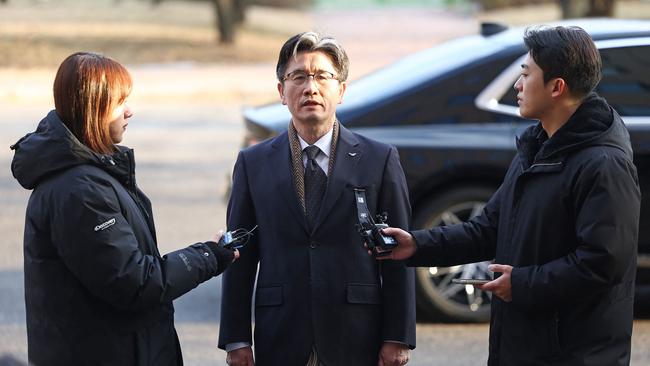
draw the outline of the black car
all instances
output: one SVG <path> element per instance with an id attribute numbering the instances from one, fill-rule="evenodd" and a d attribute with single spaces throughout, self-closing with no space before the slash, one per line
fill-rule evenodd
<path id="1" fill-rule="evenodd" d="M 458 223 L 477 214 L 500 184 L 515 152 L 515 136 L 534 122 L 519 117 L 514 84 L 520 73 L 520 65 L 527 52 L 523 43 L 523 28 L 507 30 L 497 27 L 483 27 L 493 32 L 461 38 L 413 55 L 349 85 L 344 102 L 337 110 L 337 116 L 344 125 L 369 137 L 394 145 L 398 148 L 409 188 L 413 212 L 413 229 Z M 577 25 L 589 32 L 600 50 L 603 62 L 603 78 L 597 90 L 622 116 L 630 132 L 643 196 L 642 200 L 636 297 L 637 305 L 650 303 L 650 190 L 650 21 L 599 19 L 560 22 L 555 25 Z M 489 263 L 485 262 L 451 267 L 417 268 L 418 311 L 421 316 L 439 321 L 486 321 L 489 317 L 490 294 L 469 286 L 450 283 L 453 278 L 483 278 Z M 279 133 L 285 129 L 291 116 L 284 105 L 273 104 L 246 110 L 244 115 L 247 131 L 246 146 Z"/>

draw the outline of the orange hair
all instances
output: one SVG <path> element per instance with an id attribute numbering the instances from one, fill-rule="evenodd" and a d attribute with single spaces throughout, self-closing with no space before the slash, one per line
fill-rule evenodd
<path id="1" fill-rule="evenodd" d="M 53 88 L 55 107 L 57 113 L 69 130 L 84 144 L 97 153 L 108 154 L 116 151 L 109 132 L 109 119 L 114 109 L 124 102 L 132 90 L 132 79 L 126 68 L 114 60 L 99 54 L 88 52 L 77 52 L 67 57 L 60 65 L 56 75 Z"/>

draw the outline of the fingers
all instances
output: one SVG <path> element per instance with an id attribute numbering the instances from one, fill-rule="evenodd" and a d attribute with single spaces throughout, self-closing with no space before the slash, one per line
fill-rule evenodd
<path id="1" fill-rule="evenodd" d="M 218 243 L 221 238 L 222 237 L 224 232 L 223 230 L 219 230 L 212 238 L 211 240 L 217 243 Z"/>
<path id="2" fill-rule="evenodd" d="M 227 353 L 227 357 L 226 361 L 229 366 L 254 366 L 254 361 L 251 348 L 249 347 L 245 347 L 243 348 L 237 349 Z"/>
<path id="3" fill-rule="evenodd" d="M 478 287 L 479 289 L 492 292 L 495 295 L 505 301 L 508 302 L 512 301 L 512 294 L 511 275 L 513 267 L 509 265 L 496 264 L 492 264 L 488 266 L 489 270 L 493 272 L 502 273 L 503 274 L 496 279 Z"/>
<path id="4" fill-rule="evenodd" d="M 415 241 L 410 233 L 399 228 L 388 227 L 381 229 L 382 235 L 393 237 L 397 242 L 398 246 L 388 253 L 383 252 L 381 255 L 377 255 L 377 249 L 370 250 L 367 243 L 364 243 L 364 247 L 366 248 L 369 255 L 374 255 L 376 260 L 403 260 L 412 256 L 417 249 Z"/>
<path id="5" fill-rule="evenodd" d="M 368 248 L 367 242 L 364 242 L 364 247 L 367 251 L 368 255 L 372 256 L 373 255 L 372 251 Z"/>
<path id="6" fill-rule="evenodd" d="M 234 257 L 232 261 L 233 262 L 239 258 L 240 256 L 240 254 L 238 250 L 236 248 L 234 251 Z"/>
<path id="7" fill-rule="evenodd" d="M 507 273 L 511 272 L 512 267 L 508 265 L 496 264 L 490 264 L 487 269 L 493 272 L 503 273 Z"/>
<path id="8" fill-rule="evenodd" d="M 387 366 L 398 366 L 405 365 L 408 361 L 410 357 L 410 351 L 406 345 L 390 342 L 385 342 L 380 351 L 378 365 Z"/>
<path id="9" fill-rule="evenodd" d="M 499 279 L 495 280 L 493 280 L 487 283 L 479 285 L 476 285 L 474 286 L 481 290 L 493 292 L 496 288 L 499 285 L 495 282 Z"/>
<path id="10" fill-rule="evenodd" d="M 401 236 L 404 232 L 405 231 L 399 228 L 388 227 L 381 230 L 385 235 L 396 237 L 397 236 Z"/>
<path id="11" fill-rule="evenodd" d="M 481 285 L 480 285 L 475 286 L 482 290 L 491 291 L 495 291 L 501 284 L 505 279 L 504 275 L 499 277 L 498 278 L 491 280 L 491 281 Z M 494 272 L 500 272 L 502 271 L 491 270 Z"/>

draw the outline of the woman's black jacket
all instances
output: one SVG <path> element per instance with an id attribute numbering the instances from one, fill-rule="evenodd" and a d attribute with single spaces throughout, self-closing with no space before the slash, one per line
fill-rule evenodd
<path id="1" fill-rule="evenodd" d="M 35 365 L 182 365 L 181 353 L 173 322 L 173 300 L 205 281 L 222 272 L 233 257 L 232 252 L 218 247 L 214 242 L 198 243 L 163 256 L 158 251 L 150 200 L 136 187 L 133 150 L 119 147 L 119 152 L 112 155 L 96 154 L 78 141 L 53 110 L 40 123 L 36 131 L 25 136 L 14 145 L 15 155 L 11 166 L 14 176 L 25 189 L 33 189 L 27 208 L 24 237 L 25 294 L 29 361 Z"/>

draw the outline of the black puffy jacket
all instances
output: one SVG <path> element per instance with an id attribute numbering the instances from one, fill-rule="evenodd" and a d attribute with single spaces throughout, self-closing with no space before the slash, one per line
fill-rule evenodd
<path id="1" fill-rule="evenodd" d="M 27 207 L 24 238 L 25 294 L 29 361 L 35 365 L 182 365 L 181 353 L 173 322 L 173 300 L 205 281 L 222 272 L 233 257 L 233 253 L 212 242 L 198 243 L 163 256 L 158 251 L 150 200 L 136 187 L 133 150 L 118 147 L 119 151 L 112 155 L 97 154 L 79 142 L 52 110 L 40 123 L 36 131 L 20 139 L 12 148 L 16 150 L 11 168 L 14 175 L 23 187 L 33 190 Z"/>
<path id="2" fill-rule="evenodd" d="M 450 265 L 494 259 L 495 263 L 511 265 L 512 302 L 507 303 L 493 296 L 490 336 L 489 365 L 526 365 L 603 366 L 628 365 L 630 361 L 634 288 L 640 208 L 640 191 L 628 133 L 619 115 L 602 99 L 595 95 L 590 95 L 567 122 L 549 139 L 539 123 L 526 130 L 517 143 L 518 152 L 512 162 L 502 185 L 485 207 L 482 214 L 463 224 L 412 232 L 419 247 L 410 265 Z"/>

